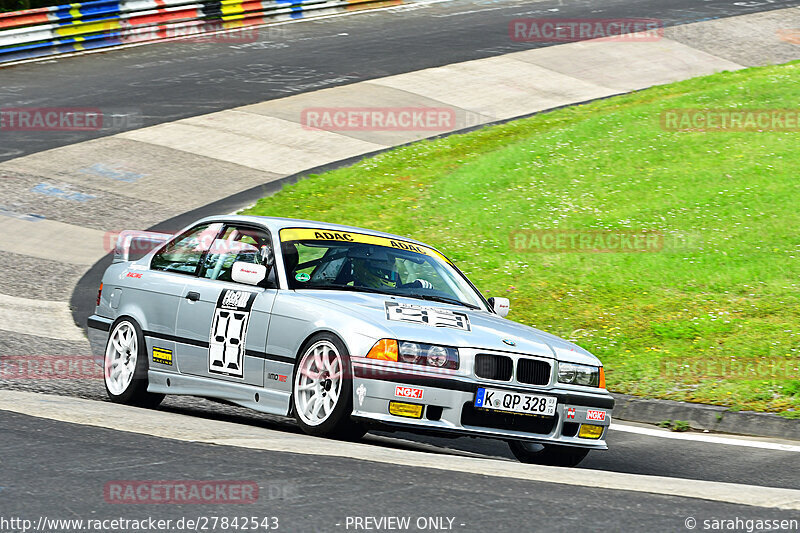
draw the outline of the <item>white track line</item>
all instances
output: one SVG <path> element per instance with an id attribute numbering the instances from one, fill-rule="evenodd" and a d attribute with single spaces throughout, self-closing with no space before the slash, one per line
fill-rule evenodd
<path id="1" fill-rule="evenodd" d="M 610 430 L 632 433 L 661 438 L 692 441 L 716 444 L 758 448 L 781 451 L 794 452 L 800 452 L 800 445 L 794 445 L 765 441 L 730 438 L 722 437 L 711 435 L 691 433 L 682 433 L 622 424 L 618 423 L 611 423 Z"/>
<path id="2" fill-rule="evenodd" d="M 245 424 L 206 419 L 168 412 L 142 409 L 104 402 L 16 391 L 0 390 L 0 409 L 37 417 L 183 441 L 316 456 L 338 457 L 400 466 L 417 467 L 531 481 L 682 497 L 769 508 L 800 510 L 800 490 L 634 474 L 585 469 L 575 469 L 523 464 L 510 461 L 428 453 L 409 450 L 401 450 L 362 443 L 352 443 L 312 437 Z"/>

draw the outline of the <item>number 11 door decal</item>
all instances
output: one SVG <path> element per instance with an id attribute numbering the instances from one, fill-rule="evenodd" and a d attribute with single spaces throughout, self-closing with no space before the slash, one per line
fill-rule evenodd
<path id="1" fill-rule="evenodd" d="M 237 377 L 243 377 L 243 368 L 247 330 L 252 306 L 256 296 L 253 292 L 230 290 L 223 290 L 218 300 L 212 322 L 209 347 L 209 372 Z"/>

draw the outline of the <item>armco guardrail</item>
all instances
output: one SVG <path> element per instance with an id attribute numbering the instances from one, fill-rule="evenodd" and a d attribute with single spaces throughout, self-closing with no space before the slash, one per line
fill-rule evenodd
<path id="1" fill-rule="evenodd" d="M 402 4 L 404 0 L 284 0 L 262 1 L 234 0 L 201 1 L 193 0 L 97 0 L 87 2 L 6 13 L 0 13 L 0 63 L 77 51 L 193 35 L 201 35 L 214 31 L 241 28 L 277 21 L 288 20 L 368 8 Z"/>

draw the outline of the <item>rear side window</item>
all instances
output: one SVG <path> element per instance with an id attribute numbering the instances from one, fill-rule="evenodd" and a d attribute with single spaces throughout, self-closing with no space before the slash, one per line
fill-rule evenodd
<path id="1" fill-rule="evenodd" d="M 262 256 L 267 255 L 271 256 L 272 241 L 266 231 L 245 226 L 235 226 L 231 225 L 226 227 L 223 233 L 216 238 L 213 245 L 206 256 L 200 272 L 200 277 L 213 280 L 232 281 L 231 272 L 234 261 L 254 264 L 263 264 Z M 270 251 L 262 251 L 263 247 Z"/>
<path id="2" fill-rule="evenodd" d="M 155 254 L 151 262 L 151 269 L 186 274 L 195 275 L 205 252 L 209 249 L 222 228 L 222 223 L 213 223 L 200 225 L 185 232 L 166 245 L 163 249 Z"/>

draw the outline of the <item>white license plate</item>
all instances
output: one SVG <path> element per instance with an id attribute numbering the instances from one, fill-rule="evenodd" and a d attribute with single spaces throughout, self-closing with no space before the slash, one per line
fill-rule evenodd
<path id="1" fill-rule="evenodd" d="M 557 403 L 556 397 L 533 394 L 527 394 L 501 390 L 484 388 L 479 388 L 476 395 L 474 407 L 485 409 L 517 413 L 532 414 L 543 416 L 554 416 Z"/>

